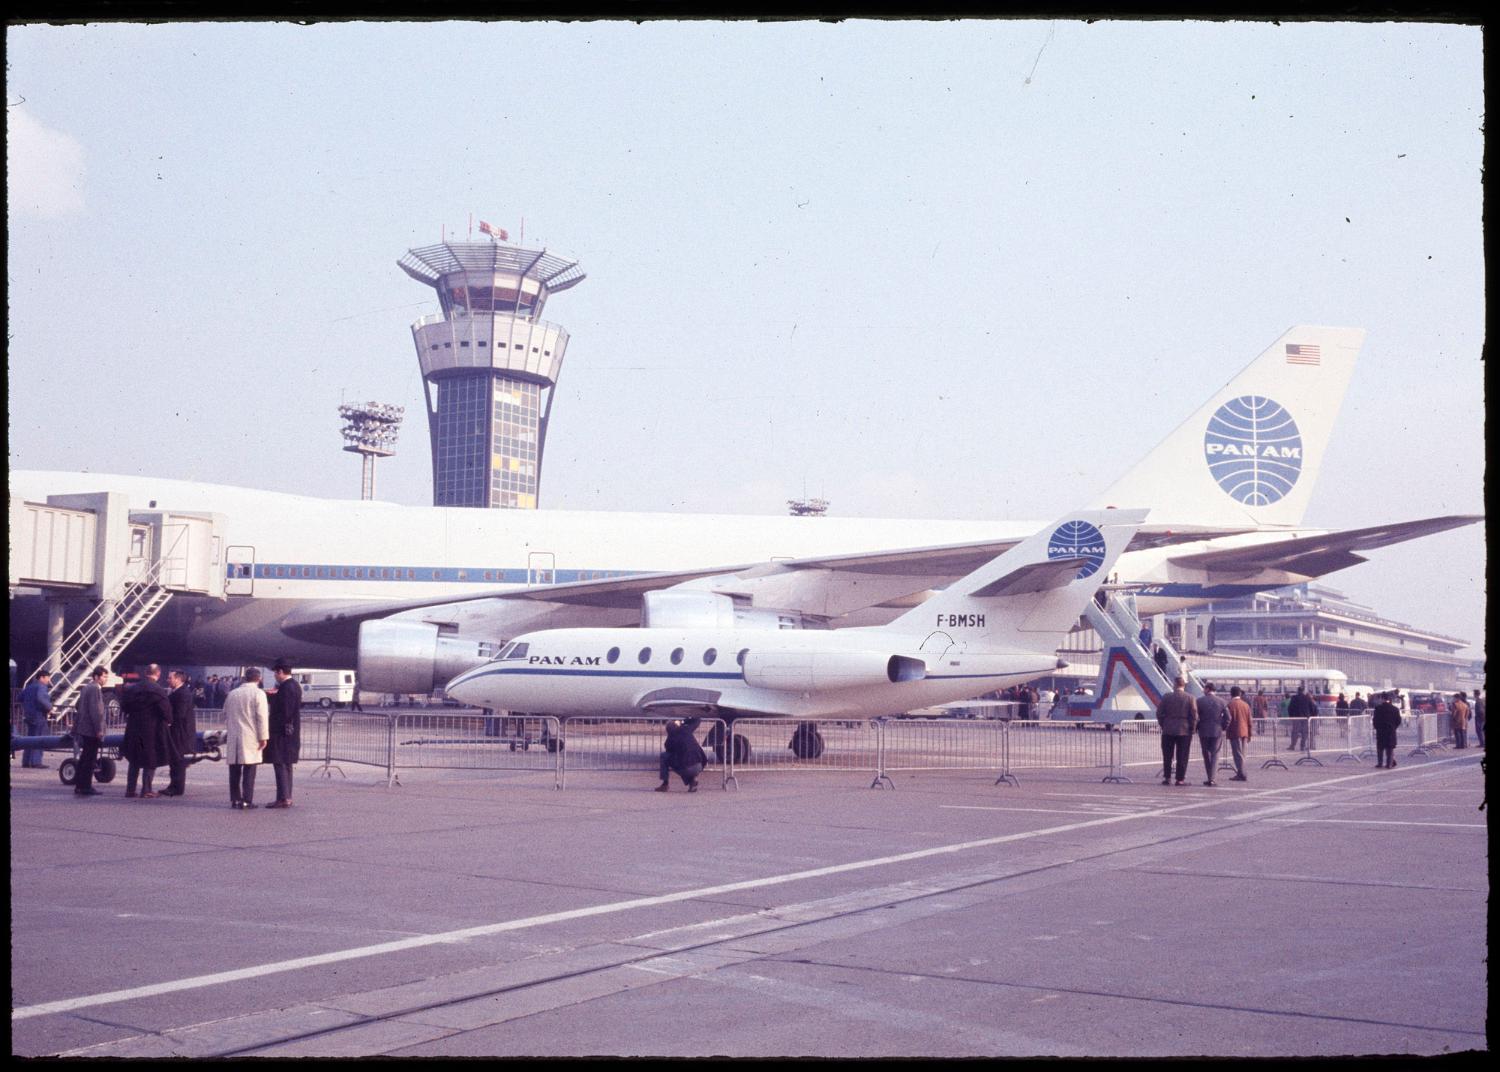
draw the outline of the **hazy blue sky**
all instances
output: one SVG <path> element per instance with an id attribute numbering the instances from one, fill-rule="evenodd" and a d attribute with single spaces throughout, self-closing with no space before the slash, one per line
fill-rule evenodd
<path id="1" fill-rule="evenodd" d="M 394 263 L 406 248 L 465 233 L 470 213 L 579 259 L 589 277 L 546 308 L 573 336 L 554 411 L 541 495 L 544 507 L 777 513 L 805 488 L 847 516 L 1048 518 L 1091 498 L 1291 324 L 1354 324 L 1370 331 L 1307 521 L 1337 528 L 1483 508 L 1482 32 L 1476 27 L 1400 24 L 853 22 L 838 24 L 673 23 L 38 26 L 8 28 L 10 466 L 142 473 L 357 498 L 359 460 L 341 452 L 336 405 L 370 398 L 408 406 L 399 455 L 378 465 L 381 498 L 430 504 L 430 458 L 409 322 L 436 306 Z M 1479 526 L 1387 550 L 1329 582 L 1390 616 L 1483 643 L 1485 538 Z"/>

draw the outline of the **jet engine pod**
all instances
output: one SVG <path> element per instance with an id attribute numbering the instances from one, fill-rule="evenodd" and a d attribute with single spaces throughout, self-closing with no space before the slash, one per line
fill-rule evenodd
<path id="1" fill-rule="evenodd" d="M 758 652 L 751 650 L 744 659 L 744 680 L 751 686 L 788 691 L 817 691 L 920 680 L 925 677 L 926 667 L 922 660 L 904 656 L 873 652 Z"/>
<path id="2" fill-rule="evenodd" d="M 429 622 L 404 619 L 385 619 L 364 622 L 360 625 L 358 643 L 359 687 L 379 692 L 427 694 L 460 673 L 484 662 L 477 640 L 443 635 L 439 626 Z"/>

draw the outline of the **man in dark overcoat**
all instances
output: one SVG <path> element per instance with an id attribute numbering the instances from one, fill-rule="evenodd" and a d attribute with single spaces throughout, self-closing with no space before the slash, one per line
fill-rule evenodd
<path id="1" fill-rule="evenodd" d="M 169 672 L 168 678 L 171 688 L 169 694 L 172 716 L 169 738 L 170 750 L 167 758 L 170 772 L 169 786 L 161 795 L 172 797 L 183 796 L 185 789 L 185 774 L 189 764 L 185 757 L 197 751 L 194 689 L 185 671 L 176 668 Z"/>
<path id="2" fill-rule="evenodd" d="M 661 783 L 654 791 L 667 792 L 669 787 L 668 778 L 670 771 L 676 771 L 691 793 L 697 791 L 697 777 L 707 765 L 707 757 L 696 738 L 695 732 L 701 721 L 701 716 L 695 716 L 685 721 L 673 720 L 667 724 L 665 746 L 660 755 L 659 771 Z"/>
<path id="3" fill-rule="evenodd" d="M 156 798 L 158 794 L 152 790 L 155 769 L 168 761 L 170 754 L 168 734 L 172 719 L 171 705 L 167 691 L 160 683 L 161 670 L 158 664 L 149 664 L 139 682 L 125 690 L 120 704 L 127 719 L 121 753 L 129 765 L 125 797 L 135 797 L 138 777 L 141 785 L 140 797 L 144 799 Z"/>
<path id="4" fill-rule="evenodd" d="M 277 661 L 272 670 L 277 684 L 275 690 L 268 690 L 270 736 L 263 760 L 273 765 L 276 781 L 276 800 L 266 808 L 286 808 L 292 805 L 293 766 L 300 758 L 300 714 L 302 702 L 302 688 L 293 676 L 290 664 L 284 659 Z"/>

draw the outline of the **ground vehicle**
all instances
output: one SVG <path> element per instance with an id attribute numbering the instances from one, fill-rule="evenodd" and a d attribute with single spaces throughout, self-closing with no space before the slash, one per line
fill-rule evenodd
<path id="1" fill-rule="evenodd" d="M 1332 669 L 1255 668 L 1219 671 L 1207 670 L 1195 672 L 1202 682 L 1211 682 L 1222 697 L 1227 697 L 1232 686 L 1238 686 L 1249 697 L 1263 690 L 1269 699 L 1293 695 L 1301 686 L 1310 697 L 1320 704 L 1334 704 L 1341 692 L 1350 699 L 1347 677 L 1343 672 Z"/>
<path id="2" fill-rule="evenodd" d="M 355 697 L 355 672 L 351 670 L 310 669 L 297 671 L 294 676 L 302 688 L 303 705 L 315 704 L 325 709 L 350 706 Z"/>

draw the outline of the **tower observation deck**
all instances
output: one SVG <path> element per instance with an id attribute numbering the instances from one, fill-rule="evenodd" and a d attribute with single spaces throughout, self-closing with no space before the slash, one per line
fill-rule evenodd
<path id="1" fill-rule="evenodd" d="M 548 417 L 569 337 L 561 326 L 538 319 L 550 294 L 572 287 L 586 278 L 576 261 L 545 251 L 529 250 L 492 241 L 451 242 L 409 250 L 397 263 L 411 278 L 435 288 L 441 311 L 415 321 L 412 329 L 426 394 L 432 452 L 434 506 L 536 508 Z"/>

